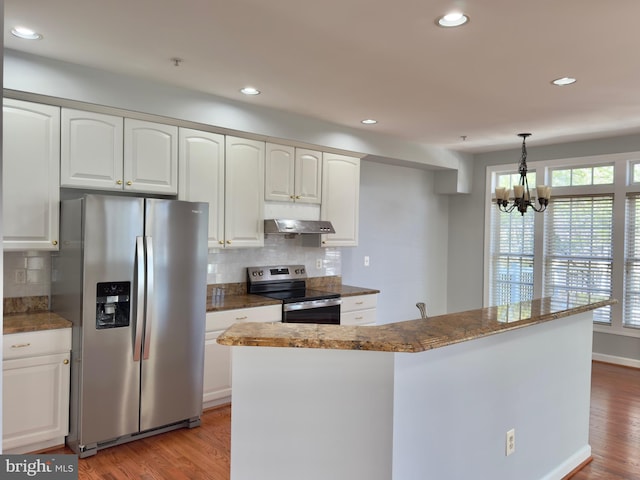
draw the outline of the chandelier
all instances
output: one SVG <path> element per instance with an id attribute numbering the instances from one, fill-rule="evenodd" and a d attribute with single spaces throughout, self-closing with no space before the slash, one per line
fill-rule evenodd
<path id="1" fill-rule="evenodd" d="M 496 203 L 500 211 L 510 213 L 515 209 L 523 215 L 530 208 L 536 212 L 541 212 L 545 211 L 549 203 L 551 188 L 544 185 L 540 185 L 536 187 L 536 192 L 539 206 L 536 207 L 535 200 L 530 193 L 527 178 L 527 165 L 526 163 L 527 153 L 525 140 L 532 134 L 528 133 L 521 133 L 517 135 L 522 138 L 522 150 L 519 168 L 520 178 L 518 184 L 513 186 L 513 203 L 509 205 L 510 193 L 510 189 L 506 188 L 498 187 L 495 190 Z"/>

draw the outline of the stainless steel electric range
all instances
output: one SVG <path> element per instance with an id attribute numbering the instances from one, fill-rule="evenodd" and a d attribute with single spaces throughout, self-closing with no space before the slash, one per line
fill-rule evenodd
<path id="1" fill-rule="evenodd" d="M 340 325 L 340 309 L 341 301 L 340 294 L 310 289 L 306 287 L 307 275 L 304 265 L 281 265 L 277 266 L 247 267 L 247 293 L 260 295 L 279 300 L 283 302 L 282 321 L 286 323 L 331 324 Z"/>

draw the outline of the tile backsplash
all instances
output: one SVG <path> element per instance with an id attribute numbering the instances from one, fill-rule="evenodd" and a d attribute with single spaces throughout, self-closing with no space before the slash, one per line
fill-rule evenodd
<path id="1" fill-rule="evenodd" d="M 283 235 L 265 235 L 265 247 L 257 248 L 227 249 L 210 249 L 208 254 L 207 277 L 207 284 L 230 283 L 238 283 L 246 281 L 246 267 L 251 266 L 286 264 L 302 264 L 306 266 L 309 277 L 334 276 L 341 276 L 341 250 L 337 248 L 310 247 L 302 245 L 302 236 L 287 238 Z M 27 251 L 23 252 L 4 252 L 4 298 L 40 296 L 50 296 L 51 256 L 50 252 Z M 323 267 L 316 268 L 318 260 Z"/>
<path id="2" fill-rule="evenodd" d="M 264 247 L 256 248 L 228 249 L 210 249 L 208 254 L 207 277 L 207 284 L 226 283 L 236 283 L 246 281 L 246 267 L 251 266 L 290 264 L 301 264 L 306 266 L 308 277 L 341 275 L 341 252 L 339 248 L 308 247 L 302 245 L 302 236 L 297 235 L 292 238 L 287 238 L 283 235 L 266 235 Z M 315 268 L 318 260 L 322 262 L 322 269 Z"/>
<path id="3" fill-rule="evenodd" d="M 4 252 L 3 293 L 5 298 L 12 297 L 49 296 L 50 292 L 51 260 L 51 256 L 50 252 L 35 251 L 27 251 L 23 252 Z"/>

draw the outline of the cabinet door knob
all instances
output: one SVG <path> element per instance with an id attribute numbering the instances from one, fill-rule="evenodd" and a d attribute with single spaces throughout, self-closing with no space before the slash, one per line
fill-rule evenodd
<path id="1" fill-rule="evenodd" d="M 131 181 L 127 181 L 127 185 L 130 186 L 132 185 L 132 182 Z"/>
<path id="2" fill-rule="evenodd" d="M 231 241 L 229 240 L 226 241 L 227 244 L 231 244 Z"/>
<path id="3" fill-rule="evenodd" d="M 63 364 L 65 365 L 69 364 L 69 360 L 68 359 L 64 359 Z"/>
<path id="4" fill-rule="evenodd" d="M 224 244 L 224 241 L 223 240 L 219 240 L 218 244 L 219 243 L 220 244 Z"/>
<path id="5" fill-rule="evenodd" d="M 119 185 L 122 185 L 123 181 L 122 183 L 122 180 L 118 180 L 115 182 Z"/>
<path id="6" fill-rule="evenodd" d="M 58 244 L 58 241 L 57 240 L 53 240 L 52 243 L 54 246 Z"/>
<path id="7" fill-rule="evenodd" d="M 294 195 L 290 195 L 290 198 L 293 199 L 296 197 Z"/>
<path id="8" fill-rule="evenodd" d="M 296 199 L 300 199 L 300 195 L 296 195 L 295 198 Z"/>

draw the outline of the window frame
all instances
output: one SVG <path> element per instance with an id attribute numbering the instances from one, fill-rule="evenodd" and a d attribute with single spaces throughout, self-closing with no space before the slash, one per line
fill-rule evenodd
<path id="1" fill-rule="evenodd" d="M 594 332 L 607 333 L 640 338 L 640 328 L 623 325 L 626 248 L 626 197 L 628 193 L 640 192 L 640 181 L 632 183 L 633 165 L 640 163 L 640 151 L 623 153 L 555 159 L 528 162 L 529 170 L 535 171 L 539 184 L 551 185 L 551 171 L 555 169 L 586 167 L 614 164 L 614 184 L 580 186 L 552 187 L 551 203 L 556 196 L 582 196 L 598 194 L 613 194 L 613 229 L 612 246 L 613 252 L 612 275 L 612 297 L 619 301 L 611 307 L 611 325 L 594 323 Z M 485 307 L 489 306 L 491 247 L 491 208 L 497 208 L 493 194 L 495 187 L 494 182 L 497 175 L 517 171 L 517 162 L 508 164 L 490 165 L 486 167 L 485 198 L 485 218 L 483 303 Z M 543 297 L 544 266 L 546 258 L 544 247 L 544 213 L 537 213 L 530 211 L 524 215 L 535 215 L 534 238 L 534 298 Z"/>

